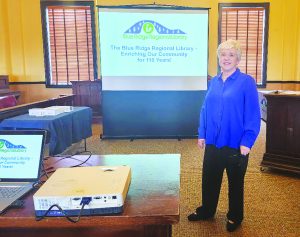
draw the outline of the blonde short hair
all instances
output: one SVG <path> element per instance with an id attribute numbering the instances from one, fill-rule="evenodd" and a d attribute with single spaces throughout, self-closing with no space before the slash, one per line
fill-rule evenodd
<path id="1" fill-rule="evenodd" d="M 218 57 L 220 57 L 221 51 L 224 49 L 235 49 L 237 53 L 237 57 L 240 62 L 242 54 L 241 46 L 239 42 L 240 41 L 230 39 L 228 40 L 223 42 L 218 46 L 217 53 Z"/>

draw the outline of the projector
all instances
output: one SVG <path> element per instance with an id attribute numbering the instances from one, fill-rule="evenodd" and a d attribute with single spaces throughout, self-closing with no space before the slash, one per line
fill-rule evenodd
<path id="1" fill-rule="evenodd" d="M 35 108 L 29 109 L 29 115 L 32 116 L 53 116 L 58 115 L 65 112 L 70 112 L 74 109 L 73 108 L 72 106 L 49 106 L 51 107 L 41 108 Z"/>
<path id="2" fill-rule="evenodd" d="M 60 168 L 55 171 L 55 172 L 41 187 L 33 196 L 34 207 L 36 216 L 45 216 L 47 211 L 47 216 L 76 216 L 80 214 L 83 215 L 93 215 L 116 214 L 122 212 L 124 204 L 131 180 L 131 170 L 129 166 L 94 166 L 90 167 Z M 58 205 L 61 209 L 55 207 L 52 205 Z"/>
<path id="3" fill-rule="evenodd" d="M 29 112 L 28 110 L 30 116 L 45 116 L 44 109 L 42 108 L 31 108 L 33 109 L 29 109 Z"/>
<path id="4" fill-rule="evenodd" d="M 69 112 L 73 111 L 73 106 L 49 106 L 51 107 L 47 107 L 47 109 L 59 110 L 60 111 L 63 113 L 64 112 Z"/>

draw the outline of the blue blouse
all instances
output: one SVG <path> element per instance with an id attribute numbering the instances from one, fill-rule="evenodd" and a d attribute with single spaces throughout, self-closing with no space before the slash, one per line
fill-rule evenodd
<path id="1" fill-rule="evenodd" d="M 260 127 L 260 111 L 257 88 L 254 79 L 250 76 L 241 72 L 238 68 L 234 73 L 223 82 L 222 78 L 222 74 L 216 76 L 211 80 L 200 115 L 200 125 L 198 130 L 199 138 L 206 139 L 206 144 L 212 144 L 219 148 L 226 146 L 237 149 L 242 145 L 251 148 L 253 145 L 259 133 Z"/>

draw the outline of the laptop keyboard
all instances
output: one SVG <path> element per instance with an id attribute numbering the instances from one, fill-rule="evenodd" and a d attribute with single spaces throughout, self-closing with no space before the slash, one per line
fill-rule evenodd
<path id="1" fill-rule="evenodd" d="M 15 187 L 0 187 L 0 198 L 9 198 L 13 197 L 22 190 L 26 188 L 27 187 L 21 186 L 17 186 Z"/>

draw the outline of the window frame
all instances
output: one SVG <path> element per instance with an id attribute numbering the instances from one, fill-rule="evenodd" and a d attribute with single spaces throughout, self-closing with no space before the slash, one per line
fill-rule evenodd
<path id="1" fill-rule="evenodd" d="M 72 86 L 69 79 L 69 84 L 60 85 L 52 84 L 51 81 L 51 60 L 49 51 L 50 47 L 50 42 L 48 39 L 48 29 L 47 16 L 46 11 L 47 13 L 47 7 L 52 6 L 86 6 L 90 7 L 91 17 L 91 25 L 92 45 L 93 61 L 92 66 L 93 64 L 94 73 L 93 80 L 98 80 L 97 53 L 96 37 L 95 30 L 95 12 L 94 1 L 41 1 L 41 6 L 42 31 L 44 56 L 45 75 L 46 79 L 45 83 L 47 88 L 71 88 Z"/>
<path id="2" fill-rule="evenodd" d="M 262 65 L 262 77 L 261 84 L 256 84 L 258 88 L 266 88 L 267 76 L 267 69 L 268 49 L 268 42 L 269 22 L 269 9 L 270 3 L 219 3 L 218 6 L 218 12 L 219 16 L 218 23 L 218 46 L 221 42 L 222 33 L 221 35 L 222 14 L 222 8 L 226 8 L 230 7 L 237 8 L 249 8 L 260 7 L 264 8 L 265 12 L 265 16 L 263 25 L 264 27 L 263 43 L 262 48 L 263 48 Z M 219 65 L 218 66 L 218 72 L 220 72 L 221 71 Z"/>

